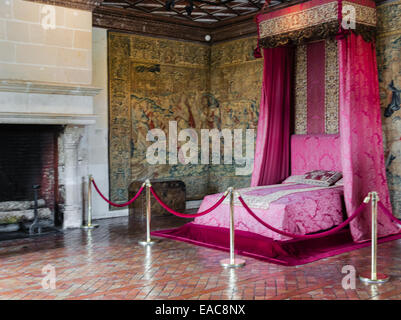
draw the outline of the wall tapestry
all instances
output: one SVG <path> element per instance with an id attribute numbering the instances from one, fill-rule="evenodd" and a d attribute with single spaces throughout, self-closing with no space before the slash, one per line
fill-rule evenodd
<path id="1" fill-rule="evenodd" d="M 133 181 L 142 181 L 147 178 L 170 180 L 183 180 L 186 186 L 188 200 L 201 199 L 208 193 L 223 191 L 228 185 L 247 186 L 250 180 L 250 176 L 235 176 L 234 167 L 229 165 L 181 165 L 149 165 L 146 160 L 146 149 L 152 143 L 145 140 L 148 130 L 155 128 L 163 129 L 168 139 L 169 121 L 177 121 L 178 133 L 181 129 L 194 128 L 199 133 L 200 129 L 226 129 L 256 128 L 260 94 L 262 61 L 254 58 L 252 53 L 257 41 L 255 37 L 227 42 L 213 46 L 113 32 L 109 32 L 108 39 L 109 65 L 109 115 L 110 137 L 109 146 L 110 168 L 110 196 L 113 201 L 126 201 L 128 197 L 128 186 Z"/>
<path id="2" fill-rule="evenodd" d="M 377 54 L 379 73 L 379 80 L 381 100 L 381 105 L 383 113 L 382 118 L 385 142 L 385 151 L 387 171 L 387 177 L 394 214 L 401 218 L 401 110 L 397 107 L 401 86 L 401 21 L 399 17 L 401 14 L 401 1 L 396 1 L 380 5 L 377 9 L 378 19 Z"/>

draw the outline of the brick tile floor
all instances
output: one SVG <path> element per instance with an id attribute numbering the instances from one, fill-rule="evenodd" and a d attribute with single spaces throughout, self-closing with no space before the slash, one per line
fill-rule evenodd
<path id="1" fill-rule="evenodd" d="M 355 289 L 342 289 L 342 266 L 353 265 L 357 271 L 366 271 L 370 265 L 370 248 L 365 248 L 298 267 L 286 267 L 263 262 L 250 258 L 246 258 L 247 264 L 244 268 L 234 270 L 221 268 L 218 261 L 227 257 L 227 253 L 170 240 L 164 239 L 152 247 L 144 248 L 137 243 L 144 235 L 144 224 L 139 222 L 128 227 L 128 218 L 116 218 L 98 221 L 100 228 L 91 231 L 71 230 L 64 233 L 49 235 L 34 239 L 13 240 L 0 242 L 0 299 L 203 299 L 335 299 L 401 299 L 401 240 L 386 243 L 379 245 L 379 270 L 391 275 L 391 281 L 381 285 L 365 285 L 357 279 Z M 43 289 L 41 284 L 43 279 L 42 268 L 47 265 L 54 266 L 56 274 L 56 289 Z M 187 221 L 173 217 L 161 217 L 152 221 L 154 229 L 168 228 L 181 225 Z"/>

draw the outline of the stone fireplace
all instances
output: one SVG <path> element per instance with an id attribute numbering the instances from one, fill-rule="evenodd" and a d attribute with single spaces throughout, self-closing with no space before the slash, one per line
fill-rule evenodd
<path id="1" fill-rule="evenodd" d="M 90 86 L 80 85 L 62 85 L 53 83 L 9 80 L 0 80 L 0 221 L 1 219 L 1 203 L 21 201 L 22 207 L 28 206 L 33 199 L 32 185 L 38 184 L 42 186 L 39 192 L 40 206 L 46 209 L 46 213 L 50 213 L 52 219 L 61 223 L 63 228 L 73 228 L 81 226 L 85 210 L 85 194 L 88 171 L 88 157 L 87 153 L 88 127 L 96 122 L 96 118 L 93 112 L 93 97 L 101 90 Z"/>

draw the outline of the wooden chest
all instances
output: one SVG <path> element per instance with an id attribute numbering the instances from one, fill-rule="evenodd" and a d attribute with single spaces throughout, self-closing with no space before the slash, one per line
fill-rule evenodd
<path id="1" fill-rule="evenodd" d="M 186 187 L 184 182 L 179 180 L 155 180 L 151 180 L 152 187 L 164 203 L 172 209 L 179 212 L 184 212 L 186 205 Z M 129 208 L 129 220 L 143 220 L 146 216 L 146 189 L 145 189 L 138 198 Z M 151 193 L 151 209 L 152 217 L 171 215 L 171 214 L 161 207 Z M 135 195 L 142 185 L 143 181 L 133 181 L 129 188 L 129 198 L 131 199 Z"/>

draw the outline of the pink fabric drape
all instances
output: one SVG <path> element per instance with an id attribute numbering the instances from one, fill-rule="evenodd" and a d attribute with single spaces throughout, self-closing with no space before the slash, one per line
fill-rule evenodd
<path id="1" fill-rule="evenodd" d="M 387 208 L 391 208 L 386 178 L 383 148 L 381 115 L 380 110 L 378 75 L 376 57 L 375 44 L 365 42 L 361 36 L 350 33 L 346 36 L 340 36 L 338 40 L 340 84 L 340 126 L 342 165 L 344 184 L 344 191 L 346 207 L 348 214 L 352 214 L 370 191 L 377 191 L 382 202 Z M 365 210 L 364 214 L 359 218 L 351 223 L 351 231 L 354 241 L 365 241 L 370 239 L 370 210 Z M 399 228 L 384 214 L 378 213 L 378 236 L 381 237 L 401 232 Z"/>
<path id="2" fill-rule="evenodd" d="M 294 49 L 287 46 L 285 47 L 279 47 L 263 50 L 264 62 L 263 81 L 255 153 L 254 167 L 251 182 L 251 186 L 267 185 L 278 183 L 285 179 L 289 174 L 290 123 L 292 88 L 292 81 Z"/>

